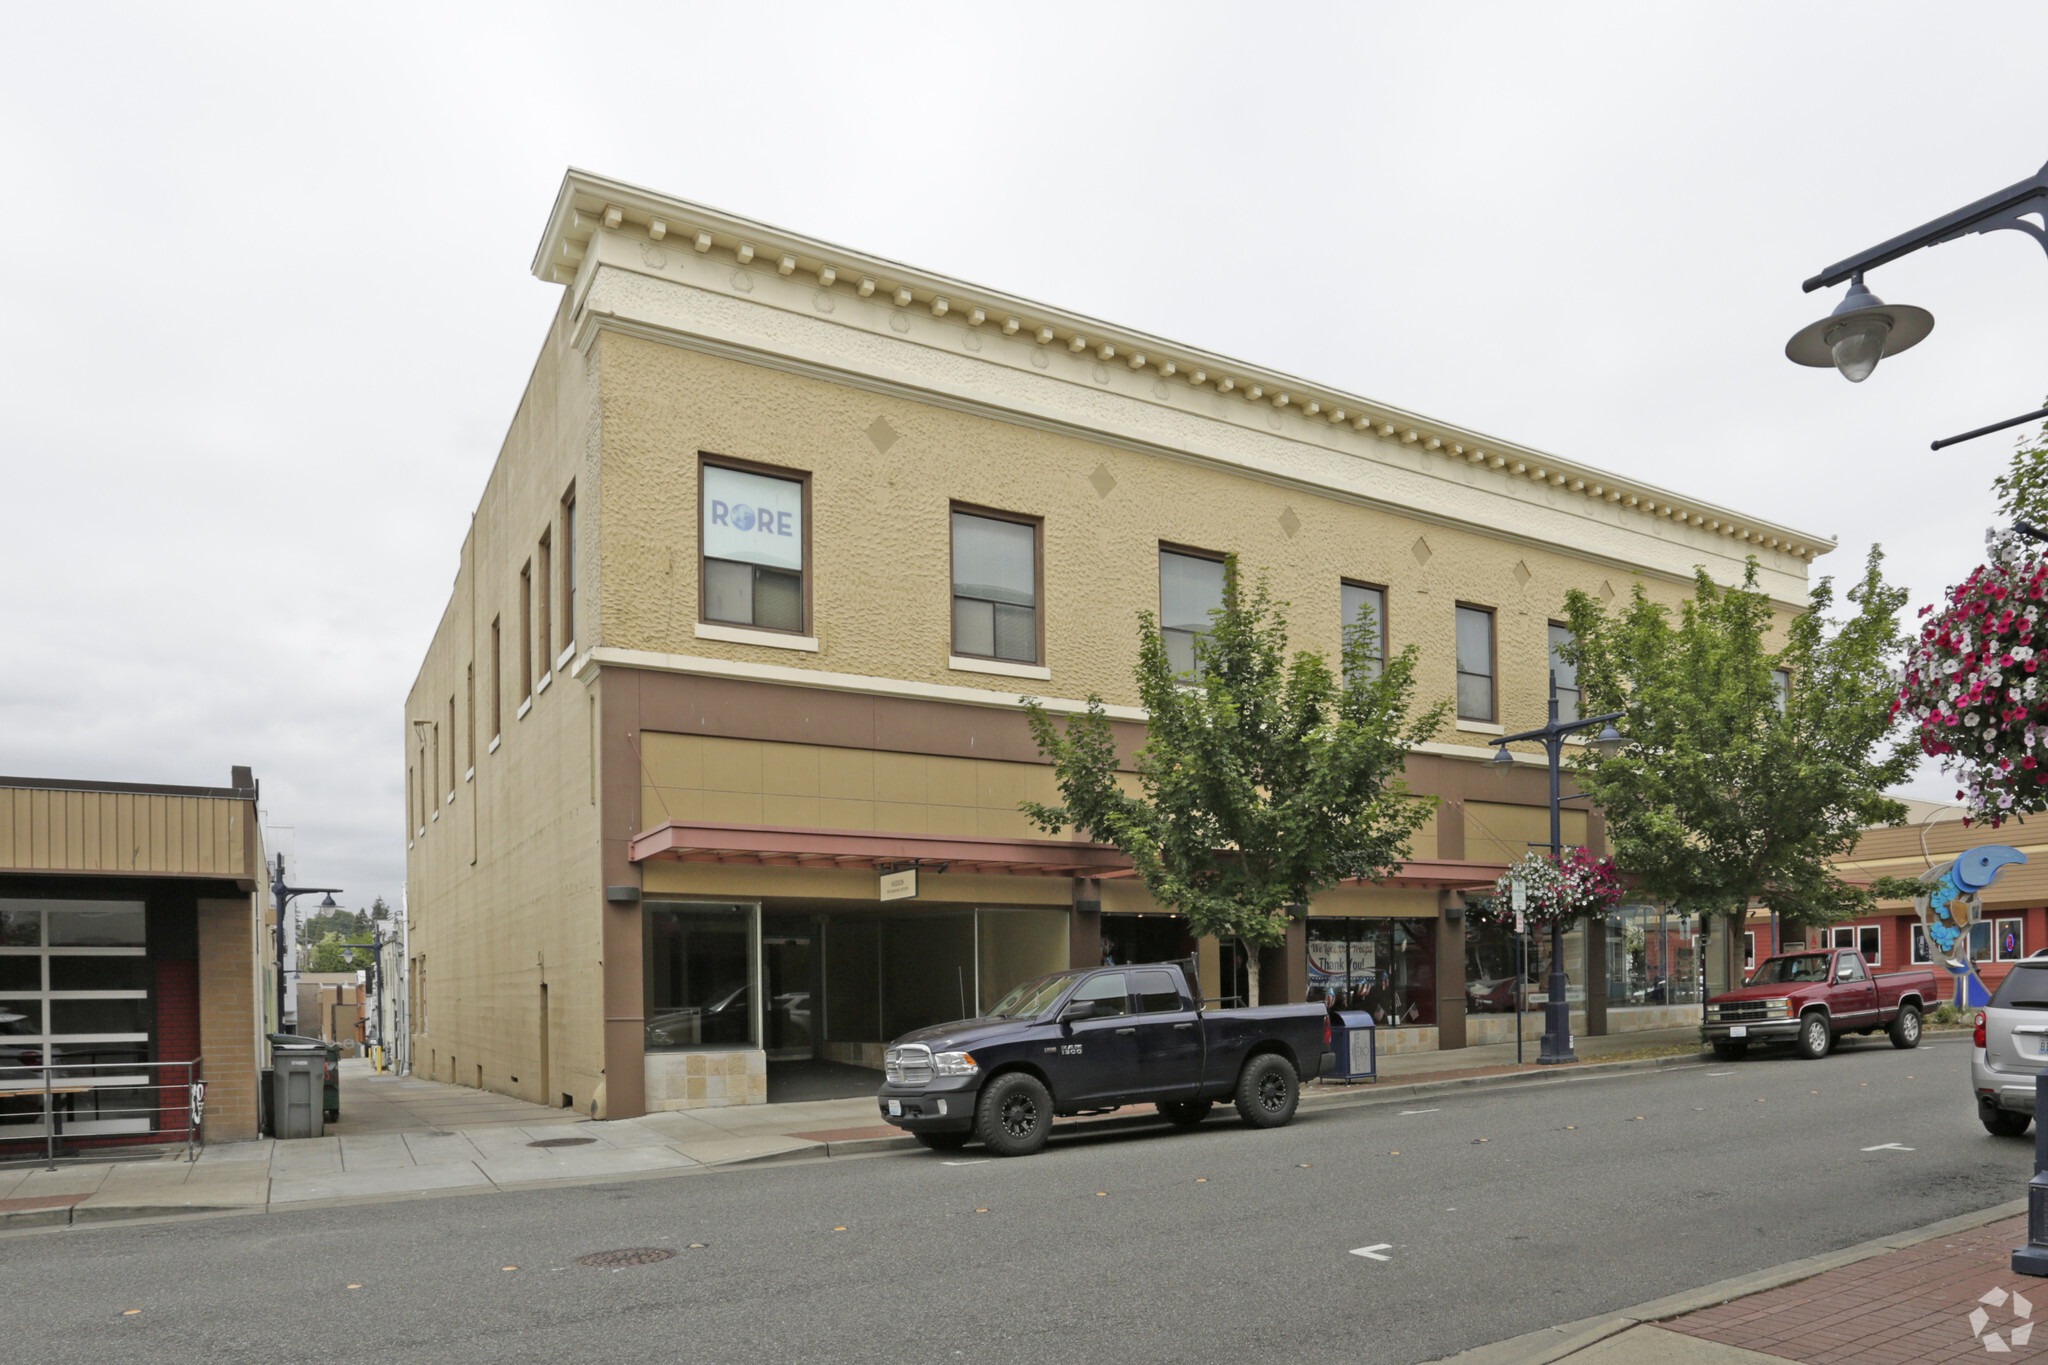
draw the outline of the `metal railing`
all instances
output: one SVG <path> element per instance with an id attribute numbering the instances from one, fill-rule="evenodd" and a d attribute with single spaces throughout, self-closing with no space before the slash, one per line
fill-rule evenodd
<path id="1" fill-rule="evenodd" d="M 7 1060 L 0 1053 L 0 1166 L 43 1161 L 54 1167 L 61 1158 L 121 1159 L 139 1148 L 183 1143 L 187 1161 L 195 1159 L 203 1144 L 205 1093 L 203 1057 L 180 1061 L 85 1061 L 64 1059 L 48 1065 Z"/>

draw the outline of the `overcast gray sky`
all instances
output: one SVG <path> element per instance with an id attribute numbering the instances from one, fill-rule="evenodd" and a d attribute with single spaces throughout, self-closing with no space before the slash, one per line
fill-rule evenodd
<path id="1" fill-rule="evenodd" d="M 1826 264 L 2023 177 L 2048 160 L 2040 84 L 2048 11 L 2035 5 L 1835 5 L 748 5 L 34 6 L 10 10 L 0 113 L 7 289 L 0 352 L 8 666 L 0 677 L 0 773 L 214 784 L 245 762 L 263 779 L 266 823 L 294 828 L 295 877 L 397 902 L 403 876 L 402 701 L 451 582 L 461 538 L 559 294 L 526 271 L 564 168 L 572 164 L 1272 366 L 1843 539 L 1816 570 L 1851 577 L 1873 540 L 1920 605 L 1977 562 L 2006 436 L 1929 456 L 1927 441 L 2039 406 L 2048 381 L 2048 257 L 2016 233 L 1968 238 L 1874 272 L 1877 293 L 1936 313 L 1934 336 L 1859 386 L 1784 361 L 1784 339 L 1839 298 L 1802 297 L 1799 282 Z"/>

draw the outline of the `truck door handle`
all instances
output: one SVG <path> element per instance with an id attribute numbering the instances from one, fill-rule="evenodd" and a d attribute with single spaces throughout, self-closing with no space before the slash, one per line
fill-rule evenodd
<path id="1" fill-rule="evenodd" d="M 1115 1033 L 1119 1035 L 1131 1035 L 1137 1032 L 1135 1027 L 1116 1028 Z"/>
<path id="2" fill-rule="evenodd" d="M 1196 1025 L 1192 1022 L 1181 1022 L 1173 1025 L 1174 1029 L 1179 1030 L 1192 1030 Z"/>

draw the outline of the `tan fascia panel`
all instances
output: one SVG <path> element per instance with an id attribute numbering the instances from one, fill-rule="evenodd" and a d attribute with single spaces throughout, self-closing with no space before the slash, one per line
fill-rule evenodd
<path id="1" fill-rule="evenodd" d="M 901 306 L 922 308 L 971 325 L 1006 331 L 1014 319 L 1016 335 L 1050 335 L 1052 343 L 1087 349 L 1112 360 L 1186 382 L 1208 384 L 1307 413 L 1342 415 L 1351 430 L 1372 430 L 1458 462 L 1482 465 L 1544 482 L 1663 520 L 1680 510 L 1692 524 L 1713 530 L 1757 552 L 1785 553 L 1808 562 L 1837 548 L 1836 539 L 1750 516 L 1663 488 L 1295 376 L 907 265 L 572 167 L 566 173 L 530 268 L 542 282 L 574 286 L 595 232 L 630 227 L 651 237 L 660 223 L 662 245 L 685 251 L 715 251 L 786 273 L 833 274 L 832 287 L 882 297 L 909 298 Z"/>

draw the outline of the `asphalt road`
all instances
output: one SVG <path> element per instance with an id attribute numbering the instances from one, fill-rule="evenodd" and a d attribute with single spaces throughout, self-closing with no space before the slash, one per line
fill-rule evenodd
<path id="1" fill-rule="evenodd" d="M 1033 1159 L 914 1153 L 737 1168 L 648 1181 L 232 1217 L 35 1231 L 0 1236 L 0 1359 L 54 1365 L 171 1361 L 546 1362 L 1161 1361 L 1415 1362 L 2017 1198 L 2030 1171 L 2031 1141 L 1989 1138 L 1968 1101 L 1966 1036 L 1948 1036 L 1906 1054 L 1864 1039 L 1817 1063 L 1778 1057 L 1305 1113 L 1290 1129 L 1252 1133 L 1221 1113 L 1201 1129 L 1062 1139 Z M 574 1264 L 584 1254 L 636 1246 L 675 1249 L 668 1261 L 607 1271 Z"/>

